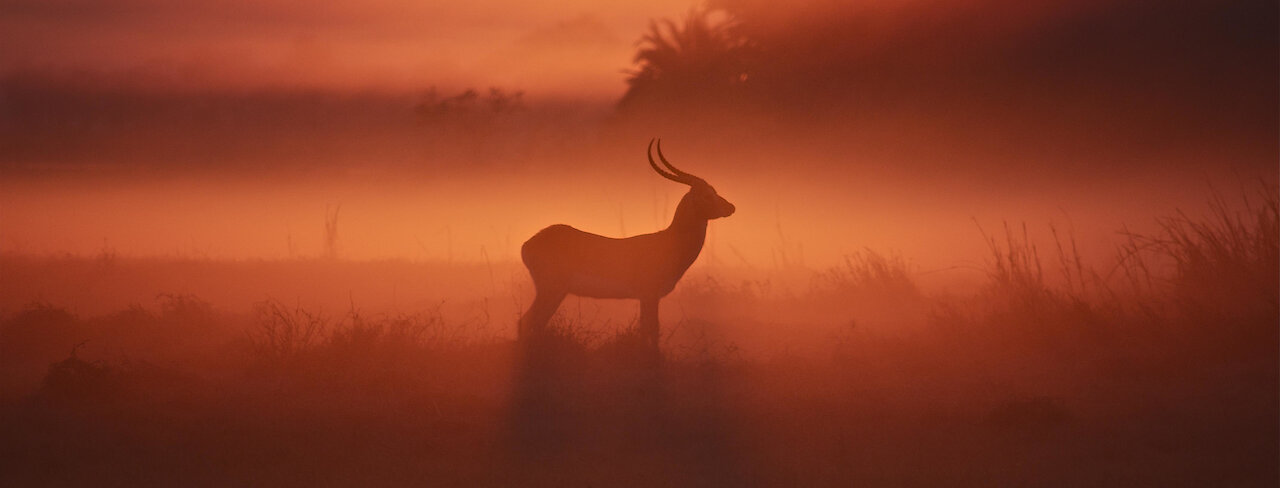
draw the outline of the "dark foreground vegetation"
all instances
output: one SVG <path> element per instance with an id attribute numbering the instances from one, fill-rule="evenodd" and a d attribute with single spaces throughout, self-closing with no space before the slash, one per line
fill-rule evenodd
<path id="1" fill-rule="evenodd" d="M 269 299 L 247 314 L 224 312 L 192 295 L 161 296 L 156 308 L 137 308 L 82 318 L 55 305 L 37 303 L 0 316 L 0 486 L 18 486 L 1122 486 L 1275 486 L 1280 479 L 1280 368 L 1277 200 L 1270 192 L 1243 211 L 1220 205 L 1212 218 L 1168 218 L 1159 234 L 1129 236 L 1113 266 L 1095 270 L 1077 259 L 1068 235 L 1049 251 L 1032 245 L 1016 225 L 989 234 L 988 281 L 979 289 L 940 294 L 920 292 L 907 262 L 868 251 L 852 255 L 846 265 L 820 273 L 805 293 L 772 290 L 762 282 L 697 279 L 681 285 L 673 299 L 686 305 L 683 321 L 669 324 L 663 365 L 649 368 L 635 338 L 625 329 L 611 334 L 565 311 L 554 334 L 521 346 L 430 311 L 413 314 L 364 314 L 354 305 L 344 313 L 325 314 Z"/>

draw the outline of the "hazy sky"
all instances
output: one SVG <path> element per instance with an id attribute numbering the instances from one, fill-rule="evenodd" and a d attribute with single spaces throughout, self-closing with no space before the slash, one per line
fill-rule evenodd
<path id="1" fill-rule="evenodd" d="M 810 117 L 806 107 L 782 112 L 803 123 L 760 139 L 695 120 L 685 126 L 633 124 L 600 138 L 602 119 L 563 114 L 553 102 L 470 138 L 416 120 L 413 93 L 349 94 L 361 90 L 416 92 L 436 85 L 446 97 L 469 87 L 528 91 L 531 98 L 582 97 L 606 111 L 622 94 L 637 41 L 652 18 L 680 18 L 694 3 L 688 0 L 531 2 L 500 0 L 462 2 L 249 0 L 0 0 L 0 74 L 33 73 L 88 83 L 66 87 L 39 77 L 0 86 L 0 171 L 48 168 L 41 182 L 0 181 L 0 251 L 95 251 L 105 246 L 140 254 L 197 252 L 217 256 L 281 256 L 297 243 L 301 254 L 315 253 L 319 218 L 328 205 L 343 204 L 347 257 L 444 257 L 454 247 L 512 257 L 520 241 L 547 223 L 570 222 L 613 235 L 632 235 L 662 227 L 681 191 L 650 174 L 641 153 L 649 136 L 663 135 L 681 163 L 718 181 L 742 213 L 718 225 L 708 252 L 726 261 L 770 262 L 777 250 L 802 243 L 811 262 L 836 260 L 852 248 L 898 249 L 918 257 L 959 235 L 972 245 L 956 255 L 983 252 L 971 219 L 1041 222 L 1075 216 L 1083 235 L 1109 235 L 1119 227 L 1203 198 L 1204 177 L 1241 167 L 1275 180 L 1276 31 L 1273 5 L 1256 0 L 1019 2 L 1012 0 L 809 0 L 784 7 L 760 0 L 735 0 L 774 49 L 772 99 L 791 110 L 792 94 L 837 94 L 849 104 L 812 97 L 843 119 Z M 138 178 L 160 167 L 226 171 L 256 187 L 201 181 L 179 191 Z M 412 169 L 419 179 L 400 187 L 361 187 L 342 170 Z M 271 166 L 289 178 L 326 166 L 341 176 L 323 185 L 300 180 L 283 193 L 261 176 Z M 600 176 L 526 178 L 543 168 L 595 168 Z M 78 185 L 70 176 L 114 166 L 111 177 Z M 236 92 L 171 97 L 154 87 Z M 113 81 L 142 90 L 83 90 Z M 466 184 L 450 171 L 459 168 L 476 172 Z M 951 244 L 935 262 L 955 262 Z M 326 97 L 291 88 L 324 88 Z M 811 23 L 837 30 L 812 32 Z"/>
<path id="2" fill-rule="evenodd" d="M 573 0 L 541 3 L 504 0 L 483 0 L 463 2 L 423 2 L 388 0 L 315 2 L 294 0 L 198 0 L 179 2 L 163 0 L 5 0 L 0 3 L 0 66 L 3 70 L 59 72 L 82 70 L 132 81 L 175 83 L 181 85 L 246 86 L 268 85 L 412 89 L 434 84 L 450 87 L 470 84 L 512 86 L 536 91 L 616 96 L 624 87 L 620 71 L 628 67 L 633 47 L 649 18 L 680 15 L 690 4 L 683 0 L 635 2 Z"/>
<path id="3" fill-rule="evenodd" d="M 271 85 L 347 88 L 419 89 L 433 84 L 446 88 L 498 86 L 541 93 L 610 98 L 620 96 L 635 47 L 651 18 L 678 18 L 700 2 L 689 0 L 531 2 L 515 0 L 436 1 L 376 0 L 365 1 L 239 0 L 0 0 L 0 72 L 86 72 L 130 82 L 168 83 L 180 86 L 252 87 Z M 835 35 L 858 46 L 831 46 L 839 52 L 878 52 L 907 65 L 933 66 L 975 55 L 990 62 L 1013 63 L 1023 69 L 1040 70 L 1063 61 L 1073 68 L 1104 67 L 1105 61 L 1081 61 L 1081 57 L 1107 59 L 1120 50 L 1125 64 L 1190 57 L 1196 64 L 1231 57 L 1243 47 L 1274 44 L 1274 17 L 1261 24 L 1256 17 L 1275 11 L 1259 0 L 1206 1 L 1154 2 L 1148 0 L 1020 2 L 1005 0 L 895 0 L 861 1 L 809 0 L 790 6 L 750 0 L 724 0 L 746 14 L 764 37 L 772 27 L 803 30 L 813 18 L 860 18 L 860 22 L 830 24 L 857 27 L 865 36 Z M 1136 65 L 1135 70 L 1158 71 L 1158 67 Z M 888 65 L 858 64 L 879 71 Z"/>

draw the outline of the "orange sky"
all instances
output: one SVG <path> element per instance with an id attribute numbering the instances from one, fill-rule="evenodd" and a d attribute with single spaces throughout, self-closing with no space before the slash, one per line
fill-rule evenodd
<path id="1" fill-rule="evenodd" d="M 756 148 L 782 161 L 782 169 L 716 158 L 722 152 L 686 150 L 701 138 L 706 148 L 744 147 L 744 140 L 714 135 L 714 127 L 643 127 L 604 154 L 580 153 L 581 159 L 515 154 L 502 163 L 518 170 L 444 157 L 426 143 L 432 134 L 413 118 L 412 100 L 374 97 L 331 100 L 285 93 L 276 96 L 154 101 L 146 93 L 78 94 L 76 88 L 38 87 L 12 118 L 0 111 L 0 128 L 22 128 L 0 136 L 0 163 L 11 169 L 48 164 L 118 165 L 120 172 L 80 188 L 51 172 L 52 188 L 0 180 L 1 251 L 92 253 L 106 246 L 131 254 L 281 257 L 292 235 L 299 254 L 315 256 L 324 205 L 343 203 L 346 257 L 444 257 L 440 236 L 449 228 L 460 255 L 475 259 L 481 245 L 503 257 L 539 227 L 562 221 L 613 236 L 658 230 L 681 191 L 648 174 L 641 153 L 650 128 L 667 138 L 681 158 L 717 184 L 743 210 L 731 220 L 714 225 L 712 238 L 734 243 L 748 261 L 765 264 L 783 246 L 776 226 L 815 263 L 828 263 L 855 249 L 897 250 L 940 263 L 983 252 L 971 218 L 996 226 L 1001 218 L 1043 224 L 1066 214 L 1088 223 L 1092 237 L 1111 237 L 1121 224 L 1138 225 L 1206 195 L 1202 175 L 1231 163 L 1252 168 L 1274 160 L 1274 109 L 1240 129 L 1228 123 L 1259 112 L 1249 96 L 1207 96 L 1216 110 L 1219 100 L 1241 102 L 1201 117 L 1203 111 L 1176 112 L 1168 101 L 1232 90 L 1194 60 L 1186 67 L 1217 84 L 1205 89 L 1188 80 L 1161 94 L 1146 89 L 1165 72 L 1138 68 L 1127 93 L 1088 77 L 1098 46 L 1067 52 L 1054 50 L 1084 43 L 1097 23 L 1071 24 L 1071 15 L 1105 9 L 1102 1 L 1025 4 L 1010 0 L 895 0 L 846 7 L 880 10 L 868 38 L 902 35 L 890 63 L 871 62 L 849 126 L 810 121 Z M 11 0 L 0 4 L 0 75 L 36 72 L 153 87 L 244 89 L 314 87 L 345 94 L 360 89 L 419 91 L 436 84 L 446 96 L 466 87 L 526 90 L 532 95 L 584 98 L 610 108 L 622 93 L 636 42 L 651 18 L 679 17 L 693 4 L 687 0 L 530 2 L 495 0 L 447 3 L 376 0 L 368 2 L 99 0 Z M 286 181 L 318 166 L 324 156 L 336 167 L 470 168 L 493 170 L 474 181 L 448 173 L 426 186 L 368 187 L 300 181 L 288 188 L 260 180 L 265 165 L 283 168 Z M 175 188 L 130 179 L 162 165 L 235 171 L 250 182 L 238 187 L 215 182 Z M 544 126 L 576 124 L 572 116 L 543 117 L 535 110 L 514 134 L 550 134 L 555 145 L 594 137 L 601 120 L 548 132 Z M 992 58 L 954 62 L 951 71 L 926 69 L 956 52 L 937 47 L 973 29 L 976 21 L 986 41 L 1010 48 L 965 52 Z M 602 174 L 552 182 L 523 180 L 528 168 L 544 164 L 560 171 L 581 162 L 599 166 Z M 1200 123 L 1185 131 L 1209 141 L 1198 146 L 1170 137 L 1161 124 L 1170 112 Z M 842 153 L 786 159 L 796 147 L 813 140 L 834 141 Z M 1168 40 L 1159 29 L 1130 40 L 1131 54 Z M 1019 53 L 1014 42 L 1040 30 L 1049 32 L 1042 47 Z M 1163 182 L 1141 172 L 1172 161 L 1184 172 L 1162 171 Z M 1064 73 L 1044 53 L 1076 58 Z M 967 90 L 951 91 L 955 75 L 974 75 Z M 1248 88 L 1275 77 L 1244 70 Z M 1103 81 L 1128 80 L 1132 72 L 1104 64 L 1114 72 Z M 812 0 L 808 8 L 847 8 L 839 2 Z M 708 252 L 726 261 L 726 247 L 713 242 Z M 500 202 L 459 188 L 517 198 Z M 1112 169 L 1133 162 L 1131 173 Z M 619 191 L 613 182 L 632 177 Z"/>
<path id="2" fill-rule="evenodd" d="M 432 84 L 453 89 L 466 86 L 500 86 L 543 94 L 617 98 L 624 89 L 622 71 L 630 68 L 634 47 L 650 19 L 677 18 L 699 3 L 691 0 L 650 0 L 645 2 L 573 0 L 563 1 L 480 0 L 464 2 L 424 2 L 392 0 L 310 2 L 298 0 L 200 0 L 177 2 L 162 0 L 9 0 L 0 5 L 0 72 L 87 72 L 126 82 L 202 87 L 303 86 L 337 88 L 421 89 Z M 871 30 L 885 36 L 912 24 L 900 22 L 905 18 L 966 16 L 981 10 L 986 33 L 997 37 L 1015 32 L 1000 25 L 1034 27 L 1045 17 L 1083 8 L 1095 2 L 1026 5 L 995 0 L 974 3 L 939 0 L 886 0 L 840 5 L 841 11 L 888 11 Z M 912 9 L 909 15 L 893 14 L 902 9 Z"/>
<path id="3" fill-rule="evenodd" d="M 620 71 L 629 67 L 632 47 L 650 18 L 681 15 L 691 4 L 685 0 L 657 0 L 644 3 L 576 0 L 549 2 L 486 0 L 463 2 L 422 2 L 387 0 L 337 2 L 216 0 L 177 2 L 161 0 L 130 0 L 107 2 L 92 0 L 16 0 L 0 6 L 0 70 L 52 71 L 85 70 L 136 81 L 175 83 L 181 85 L 248 86 L 267 85 L 415 89 L 427 86 L 497 85 L 541 92 L 616 97 L 624 87 Z"/>

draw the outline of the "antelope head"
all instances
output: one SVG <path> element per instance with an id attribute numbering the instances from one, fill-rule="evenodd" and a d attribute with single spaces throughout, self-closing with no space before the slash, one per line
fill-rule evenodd
<path id="1" fill-rule="evenodd" d="M 648 160 L 653 169 L 664 178 L 690 186 L 690 191 L 682 198 L 676 213 L 691 212 L 690 216 L 704 221 L 731 216 L 735 211 L 735 206 L 719 195 L 713 187 L 703 179 L 680 170 L 667 161 L 662 153 L 660 139 L 650 140 L 648 151 Z M 656 142 L 659 158 L 666 171 L 654 161 L 653 151 Z"/>

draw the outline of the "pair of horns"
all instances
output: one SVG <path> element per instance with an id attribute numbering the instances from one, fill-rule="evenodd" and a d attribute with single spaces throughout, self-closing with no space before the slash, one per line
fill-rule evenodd
<path id="1" fill-rule="evenodd" d="M 650 141 L 648 148 L 648 160 L 652 168 L 660 175 L 668 179 L 691 186 L 701 184 L 705 184 L 705 181 L 698 177 L 680 170 L 667 161 L 661 151 L 661 140 L 655 138 Z M 656 142 L 659 158 L 663 164 L 669 171 L 665 171 L 657 165 L 653 157 L 653 150 Z"/>

